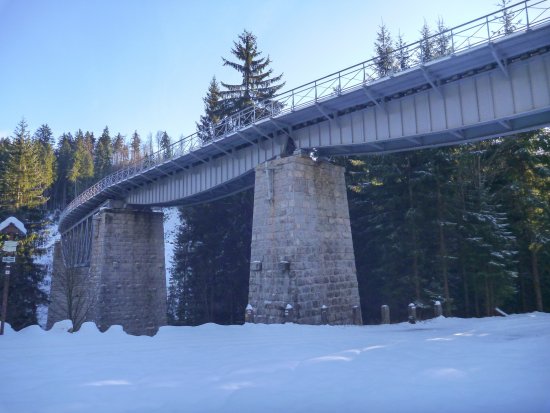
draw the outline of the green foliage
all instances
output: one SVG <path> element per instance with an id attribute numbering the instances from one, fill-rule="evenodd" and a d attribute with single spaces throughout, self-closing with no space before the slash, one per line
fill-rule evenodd
<path id="1" fill-rule="evenodd" d="M 95 151 L 94 164 L 94 171 L 96 179 L 98 180 L 110 174 L 112 170 L 113 152 L 112 142 L 109 133 L 108 127 L 105 127 L 102 134 L 98 140 Z"/>
<path id="2" fill-rule="evenodd" d="M 39 306 L 47 304 L 47 296 L 41 288 L 41 286 L 45 273 L 45 267 L 36 263 L 34 257 L 43 253 L 39 247 L 42 242 L 40 234 L 44 221 L 34 225 L 28 225 L 28 219 L 38 218 L 42 215 L 36 213 L 18 214 L 26 225 L 29 231 L 29 235 L 19 242 L 15 264 L 11 264 L 11 271 L 9 283 L 9 288 L 8 305 L 6 322 L 10 324 L 16 331 L 30 325 L 37 324 L 37 310 Z M 0 298 L 3 293 L 4 281 L 0 282 Z M 7 216 L 0 211 L 0 218 L 4 220 Z"/>
<path id="3" fill-rule="evenodd" d="M 550 206 L 550 150 L 550 138 L 546 130 L 515 137 L 447 148 L 433 149 L 397 154 L 351 159 L 347 161 L 350 212 L 360 291 L 364 317 L 370 322 L 378 322 L 380 305 L 389 304 L 396 319 L 406 319 L 406 305 L 412 301 L 425 308 L 436 300 L 443 301 L 446 315 L 477 316 L 493 315 L 495 306 L 518 312 L 547 309 L 550 302 Z"/>
<path id="4" fill-rule="evenodd" d="M 203 98 L 205 114 L 200 117 L 200 121 L 196 125 L 199 138 L 204 144 L 214 138 L 214 128 L 217 123 L 219 123 L 224 112 L 224 106 L 219 86 L 215 77 L 213 77 L 211 81 L 205 98 Z"/>
<path id="5" fill-rule="evenodd" d="M 273 76 L 273 69 L 269 67 L 272 60 L 268 57 L 260 57 L 262 53 L 257 49 L 257 39 L 255 35 L 245 30 L 239 36 L 238 41 L 234 42 L 234 46 L 231 50 L 231 54 L 238 60 L 235 62 L 223 58 L 223 64 L 236 70 L 242 77 L 242 82 L 239 84 L 220 83 L 226 89 L 220 92 L 223 99 L 224 109 L 224 115 L 230 115 L 252 105 L 257 104 L 270 99 L 284 86 L 284 82 L 280 83 L 283 75 Z"/>
<path id="6" fill-rule="evenodd" d="M 386 76 L 392 73 L 396 66 L 393 43 L 390 32 L 384 24 L 379 27 L 375 44 L 375 63 L 377 72 L 380 77 Z"/>
<path id="7" fill-rule="evenodd" d="M 253 191 L 249 190 L 220 200 L 194 207 L 185 207 L 180 209 L 181 226 L 176 243 L 174 262 L 169 289 L 169 322 L 175 324 L 196 325 L 208 322 L 223 324 L 244 323 L 244 309 L 247 303 L 248 293 L 249 266 L 252 224 Z"/>
<path id="8" fill-rule="evenodd" d="M 23 119 L 15 129 L 13 139 L 6 144 L 5 149 L 6 161 L 0 183 L 1 187 L 1 207 L 6 210 L 10 211 L 14 211 L 22 209 L 32 209 L 45 203 L 47 199 L 45 195 L 45 191 L 49 185 L 49 181 L 52 177 L 42 173 L 45 160 L 41 159 L 42 144 L 37 140 L 32 140 L 26 123 Z"/>

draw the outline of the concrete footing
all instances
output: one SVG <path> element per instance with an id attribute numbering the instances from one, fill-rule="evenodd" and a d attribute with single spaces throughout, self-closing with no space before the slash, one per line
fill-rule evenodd
<path id="1" fill-rule="evenodd" d="M 362 324 L 355 263 L 344 174 L 344 168 L 325 162 L 315 162 L 309 156 L 295 155 L 288 157 L 275 159 L 257 167 L 256 172 L 248 312 L 254 315 L 248 318 L 260 323 L 277 323 L 292 322 L 306 324 Z"/>

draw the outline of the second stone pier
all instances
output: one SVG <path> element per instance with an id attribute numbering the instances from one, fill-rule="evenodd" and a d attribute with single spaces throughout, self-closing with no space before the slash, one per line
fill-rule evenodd
<path id="1" fill-rule="evenodd" d="M 362 324 L 354 255 L 344 174 L 344 168 L 323 161 L 318 162 L 305 155 L 294 155 L 266 162 L 256 168 L 255 189 L 248 316 L 249 321 L 264 323 L 276 323 L 293 322 L 305 324 Z"/>

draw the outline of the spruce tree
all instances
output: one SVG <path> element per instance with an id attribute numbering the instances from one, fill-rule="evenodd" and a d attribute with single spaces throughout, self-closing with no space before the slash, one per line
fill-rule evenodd
<path id="1" fill-rule="evenodd" d="M 53 146 L 53 135 L 51 130 L 47 124 L 43 124 L 34 134 L 34 141 L 38 143 L 40 161 L 42 165 L 41 168 L 44 184 L 46 191 L 46 195 L 49 201 L 51 200 L 51 187 L 54 183 L 56 170 L 56 161 Z"/>
<path id="2" fill-rule="evenodd" d="M 140 136 L 137 131 L 136 129 L 132 135 L 132 138 L 130 146 L 130 152 L 131 160 L 134 161 L 139 161 L 141 158 L 141 141 Z"/>
<path id="3" fill-rule="evenodd" d="M 171 139 L 169 135 L 168 135 L 166 131 L 165 131 L 160 134 L 159 150 L 162 151 L 162 156 L 166 159 L 170 158 L 172 155 Z"/>
<path id="4" fill-rule="evenodd" d="M 72 155 L 72 163 L 68 171 L 67 179 L 71 182 L 74 189 L 74 197 L 76 197 L 80 191 L 86 188 L 94 175 L 94 168 L 93 159 L 88 149 L 85 136 L 80 129 L 75 135 L 74 148 Z"/>
<path id="5" fill-rule="evenodd" d="M 396 66 L 394 52 L 392 36 L 386 26 L 382 23 L 377 33 L 377 38 L 375 44 L 375 64 L 377 73 L 379 77 L 387 76 L 392 73 Z"/>
<path id="6" fill-rule="evenodd" d="M 502 26 L 495 34 L 500 34 L 507 35 L 513 33 L 517 27 L 514 21 L 515 14 L 511 9 L 506 9 L 509 5 L 511 0 L 500 0 L 496 5 L 502 8 L 502 12 L 498 20 L 499 20 Z M 520 24 L 520 21 L 516 22 Z"/>
<path id="7" fill-rule="evenodd" d="M 200 121 L 196 123 L 198 137 L 203 144 L 212 140 L 215 136 L 215 125 L 219 123 L 224 112 L 224 107 L 220 90 L 219 85 L 215 77 L 213 77 L 211 81 L 206 95 L 203 99 L 204 105 L 204 110 L 205 114 L 200 117 Z"/>
<path id="8" fill-rule="evenodd" d="M 447 29 L 444 23 L 443 19 L 439 18 L 437 22 L 437 29 L 436 36 L 433 42 L 434 57 L 444 56 L 450 53 L 451 46 L 450 43 L 451 41 L 450 34 L 445 33 Z"/>
<path id="9" fill-rule="evenodd" d="M 397 70 L 404 70 L 410 67 L 410 53 L 407 47 L 403 37 L 401 33 L 399 33 L 396 45 L 396 53 L 395 51 L 396 62 L 395 62 Z"/>
<path id="10" fill-rule="evenodd" d="M 429 61 L 433 59 L 435 54 L 433 40 L 431 32 L 429 27 L 425 21 L 420 31 L 421 37 L 418 53 L 418 57 L 419 61 L 423 63 Z"/>
<path id="11" fill-rule="evenodd" d="M 127 161 L 127 149 L 124 138 L 120 133 L 117 133 L 112 143 L 113 147 L 113 165 L 119 167 Z"/>
<path id="12" fill-rule="evenodd" d="M 94 170 L 95 176 L 97 180 L 101 179 L 111 173 L 112 169 L 112 163 L 113 151 L 111 139 L 109 132 L 108 127 L 105 127 L 102 134 L 97 142 L 95 153 L 94 162 Z"/>
<path id="13" fill-rule="evenodd" d="M 269 57 L 261 57 L 262 53 L 258 49 L 256 36 L 245 30 L 234 43 L 231 53 L 237 60 L 233 61 L 223 58 L 223 66 L 228 66 L 236 70 L 242 77 L 242 82 L 239 84 L 230 84 L 222 82 L 222 86 L 226 89 L 220 92 L 224 102 L 224 115 L 230 115 L 253 105 L 261 107 L 263 102 L 268 101 L 274 97 L 277 92 L 283 87 L 285 83 L 280 83 L 283 75 L 272 76 L 273 70 L 270 66 L 272 62 Z"/>
<path id="14" fill-rule="evenodd" d="M 1 201 L 3 207 L 9 210 L 18 210 L 23 208 L 32 209 L 40 205 L 44 204 L 47 200 L 44 193 L 48 185 L 47 178 L 42 170 L 43 166 L 40 157 L 40 152 L 41 144 L 37 141 L 33 141 L 30 136 L 27 123 L 23 119 L 17 126 L 14 132 L 14 136 L 11 143 L 8 147 L 8 156 L 4 174 L 1 179 L 2 191 Z"/>

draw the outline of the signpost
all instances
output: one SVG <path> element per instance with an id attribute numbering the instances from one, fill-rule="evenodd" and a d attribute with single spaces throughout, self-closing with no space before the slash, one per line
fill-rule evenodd
<path id="1" fill-rule="evenodd" d="M 4 283 L 2 305 L 2 309 L 0 329 L 0 335 L 3 335 L 4 331 L 4 326 L 7 314 L 7 309 L 9 285 L 9 280 L 11 272 L 11 265 L 9 264 L 15 263 L 16 258 L 15 255 L 19 239 L 26 236 L 27 231 L 21 221 L 14 217 L 9 217 L 9 218 L 0 223 L 0 233 L 6 235 L 8 239 L 4 243 L 2 249 L 2 262 L 6 264 L 4 274 Z"/>

